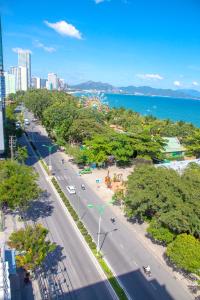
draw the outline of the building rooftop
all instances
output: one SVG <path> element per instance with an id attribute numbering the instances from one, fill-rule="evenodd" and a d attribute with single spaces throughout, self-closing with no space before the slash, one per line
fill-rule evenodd
<path id="1" fill-rule="evenodd" d="M 183 147 L 180 143 L 179 139 L 176 137 L 164 137 L 163 139 L 165 140 L 167 144 L 165 145 L 164 150 L 165 153 L 177 152 L 181 152 L 186 150 L 187 149 Z"/>

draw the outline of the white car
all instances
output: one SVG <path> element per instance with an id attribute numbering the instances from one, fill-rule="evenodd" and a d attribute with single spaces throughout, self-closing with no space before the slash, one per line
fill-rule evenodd
<path id="1" fill-rule="evenodd" d="M 24 119 L 24 123 L 25 125 L 29 125 L 30 123 L 28 119 Z"/>
<path id="2" fill-rule="evenodd" d="M 70 185 L 71 186 L 68 186 L 66 187 L 68 192 L 71 194 L 76 194 L 76 192 L 75 187 Z"/>

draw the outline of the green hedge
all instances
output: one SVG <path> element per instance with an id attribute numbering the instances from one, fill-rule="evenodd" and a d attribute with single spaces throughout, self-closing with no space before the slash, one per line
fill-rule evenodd
<path id="1" fill-rule="evenodd" d="M 110 283 L 118 296 L 120 300 L 127 300 L 127 297 L 124 291 L 119 284 L 117 280 L 112 273 L 112 272 L 106 263 L 103 259 L 101 254 L 97 253 L 96 246 L 96 245 L 91 236 L 88 232 L 83 223 L 80 221 L 78 216 L 68 199 L 62 191 L 55 177 L 54 176 L 51 180 L 65 205 L 76 223 L 77 226 L 84 237 L 88 245 L 92 251 L 101 266 L 107 277 Z"/>

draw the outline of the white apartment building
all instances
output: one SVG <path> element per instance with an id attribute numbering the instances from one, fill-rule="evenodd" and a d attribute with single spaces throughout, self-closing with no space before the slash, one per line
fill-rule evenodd
<path id="1" fill-rule="evenodd" d="M 57 90 L 58 88 L 58 79 L 57 74 L 53 73 L 49 73 L 48 75 L 47 88 L 47 89 L 52 90 Z"/>
<path id="2" fill-rule="evenodd" d="M 27 50 L 19 49 L 18 52 L 18 67 L 23 67 L 27 68 L 27 83 L 29 89 L 31 86 L 31 54 L 29 50 Z"/>
<path id="3" fill-rule="evenodd" d="M 32 77 L 32 88 L 36 89 L 40 89 L 41 87 L 41 79 L 38 77 Z"/>
<path id="4" fill-rule="evenodd" d="M 10 73 L 14 75 L 15 75 L 15 79 L 16 91 L 27 91 L 28 87 L 28 81 L 27 68 L 25 67 L 20 66 L 18 67 L 11 67 L 10 69 Z"/>
<path id="5" fill-rule="evenodd" d="M 6 98 L 9 94 L 13 93 L 16 93 L 16 78 L 14 74 L 11 74 L 7 72 L 4 72 L 5 82 L 5 88 Z"/>

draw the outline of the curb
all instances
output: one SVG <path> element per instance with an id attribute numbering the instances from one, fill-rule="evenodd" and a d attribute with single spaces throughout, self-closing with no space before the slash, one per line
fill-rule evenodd
<path id="1" fill-rule="evenodd" d="M 114 300 L 119 300 L 119 299 L 115 291 L 109 281 L 106 275 L 100 265 L 98 261 L 95 257 L 85 240 L 78 228 L 75 221 L 73 219 L 71 215 L 68 211 L 59 194 L 56 189 L 49 176 L 46 172 L 43 165 L 39 159 L 38 161 L 39 165 L 46 179 L 49 183 L 61 205 L 67 217 L 70 221 L 74 228 L 78 236 L 85 248 L 95 266 L 103 280 L 104 280 L 106 286 L 111 295 Z M 38 157 L 37 152 L 36 154 L 32 147 L 26 135 L 25 133 L 25 138 L 30 147 L 32 152 Z M 51 178 L 53 178 L 57 181 L 56 179 L 53 175 Z"/>

